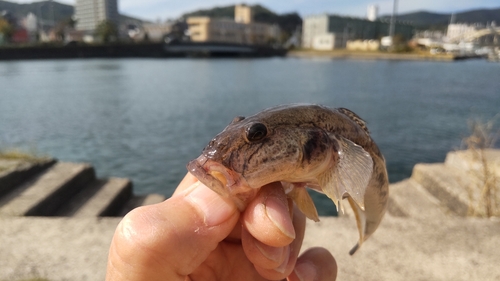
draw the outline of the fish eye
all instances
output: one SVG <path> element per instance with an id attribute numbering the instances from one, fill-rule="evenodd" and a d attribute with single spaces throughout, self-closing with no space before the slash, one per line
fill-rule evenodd
<path id="1" fill-rule="evenodd" d="M 260 140 L 267 136 L 267 128 L 264 124 L 260 123 L 255 123 L 246 129 L 246 139 L 251 142 Z"/>

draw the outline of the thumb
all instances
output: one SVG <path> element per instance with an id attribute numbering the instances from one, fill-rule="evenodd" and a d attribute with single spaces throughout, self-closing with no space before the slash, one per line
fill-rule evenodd
<path id="1" fill-rule="evenodd" d="M 111 245 L 108 259 L 107 280 L 184 280 L 184 277 L 192 273 L 233 229 L 238 221 L 239 213 L 234 203 L 220 196 L 201 183 L 197 182 L 188 188 L 159 204 L 142 207 L 138 208 L 127 214 L 117 228 Z"/>

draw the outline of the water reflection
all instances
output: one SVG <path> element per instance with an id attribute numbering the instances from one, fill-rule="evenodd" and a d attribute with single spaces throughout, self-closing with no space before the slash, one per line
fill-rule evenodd
<path id="1" fill-rule="evenodd" d="M 351 109 L 366 120 L 373 135 L 387 159 L 391 181 L 395 181 L 408 177 L 415 162 L 443 162 L 446 152 L 460 146 L 461 139 L 467 132 L 467 119 L 478 114 L 487 119 L 497 114 L 500 101 L 497 79 L 500 75 L 499 65 L 478 61 L 457 63 L 435 62 L 405 62 L 285 59 L 230 59 L 208 60 L 175 59 L 161 60 L 152 59 L 28 61 L 0 62 L 0 145 L 30 147 L 34 145 L 42 152 L 67 161 L 84 161 L 94 164 L 99 176 L 119 176 L 132 178 L 137 193 L 157 192 L 169 195 L 186 172 L 185 164 L 199 154 L 204 146 L 236 116 L 253 114 L 267 107 L 279 104 L 299 102 L 316 103 Z"/>

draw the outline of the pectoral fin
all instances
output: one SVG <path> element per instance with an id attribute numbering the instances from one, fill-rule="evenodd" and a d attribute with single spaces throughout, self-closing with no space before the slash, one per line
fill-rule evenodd
<path id="1" fill-rule="evenodd" d="M 305 187 L 299 188 L 301 187 L 296 187 L 291 190 L 288 194 L 289 197 L 292 198 L 295 203 L 299 209 L 301 211 L 305 214 L 307 218 L 311 219 L 317 222 L 319 221 L 319 217 L 313 201 L 306 189 Z"/>
<path id="2" fill-rule="evenodd" d="M 373 171 L 373 160 L 369 153 L 365 151 L 362 147 L 347 139 L 341 137 L 331 136 L 334 140 L 338 142 L 338 163 L 333 163 L 331 170 L 326 171 L 318 177 L 319 184 L 326 195 L 333 200 L 337 207 L 338 212 L 339 206 L 343 213 L 343 207 L 340 202 L 347 193 L 361 209 L 364 210 L 364 195 Z"/>

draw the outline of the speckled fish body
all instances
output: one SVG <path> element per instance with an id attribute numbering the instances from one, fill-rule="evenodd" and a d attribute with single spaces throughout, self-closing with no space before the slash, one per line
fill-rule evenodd
<path id="1" fill-rule="evenodd" d="M 283 105 L 267 109 L 250 117 L 237 117 L 207 145 L 200 156 L 189 163 L 187 169 L 203 183 L 221 195 L 231 197 L 242 211 L 249 201 L 254 198 L 260 187 L 271 182 L 281 181 L 288 196 L 292 198 L 300 210 L 310 219 L 319 220 L 316 209 L 305 188 L 306 187 L 325 194 L 343 211 L 341 200 L 346 198 L 354 211 L 360 236 L 358 243 L 351 251 L 351 255 L 376 230 L 386 211 L 388 199 L 388 179 L 384 157 L 371 137 L 364 121 L 353 112 L 343 108 L 333 109 L 323 106 L 298 104 L 300 105 Z"/>

